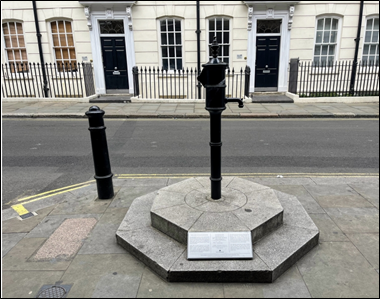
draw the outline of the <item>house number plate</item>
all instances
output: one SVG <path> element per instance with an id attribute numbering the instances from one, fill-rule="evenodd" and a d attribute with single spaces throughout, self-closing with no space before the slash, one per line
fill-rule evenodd
<path id="1" fill-rule="evenodd" d="M 113 75 L 120 75 L 121 74 L 120 71 L 115 71 L 114 70 Z"/>
<path id="2" fill-rule="evenodd" d="M 218 232 L 196 233 L 188 232 L 188 260 L 208 260 L 231 259 L 253 259 L 253 254 L 251 236 L 251 232 Z"/>
<path id="3" fill-rule="evenodd" d="M 271 71 L 269 70 L 263 70 L 263 73 L 271 73 Z"/>

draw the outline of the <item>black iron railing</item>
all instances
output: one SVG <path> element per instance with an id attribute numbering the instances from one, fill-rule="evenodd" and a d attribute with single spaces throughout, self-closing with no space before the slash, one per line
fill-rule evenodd
<path id="1" fill-rule="evenodd" d="M 72 98 L 81 98 L 88 97 L 95 94 L 95 89 L 93 68 L 91 63 L 83 63 L 47 64 L 41 65 L 38 63 L 12 63 L 8 64 L 2 64 L 1 72 L 2 94 L 8 98 Z M 45 71 L 47 80 L 44 83 L 43 74 L 43 70 Z M 46 87 L 48 91 L 46 95 L 44 91 Z"/>
<path id="2" fill-rule="evenodd" d="M 357 64 L 356 72 L 353 73 L 353 61 L 343 61 L 319 64 L 312 62 L 300 62 L 295 59 L 290 62 L 289 92 L 297 94 L 301 97 L 337 97 L 360 96 L 379 96 L 379 61 L 373 62 L 363 61 Z"/>
<path id="3" fill-rule="evenodd" d="M 153 67 L 133 67 L 134 95 L 136 97 L 148 99 L 198 99 L 198 73 L 197 69 L 186 69 L 171 71 Z M 242 67 L 239 72 L 228 68 L 226 71 L 226 83 L 227 87 L 226 92 L 228 97 L 240 98 L 249 97 L 249 86 L 251 70 L 248 66 L 243 71 Z M 205 92 L 203 89 L 202 99 L 205 99 Z"/>

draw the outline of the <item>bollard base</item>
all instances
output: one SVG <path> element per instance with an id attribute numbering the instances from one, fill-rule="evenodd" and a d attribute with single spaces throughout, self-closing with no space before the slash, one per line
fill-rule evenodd
<path id="1" fill-rule="evenodd" d="M 103 200 L 108 200 L 113 198 L 114 196 L 113 182 L 112 180 L 113 174 L 112 174 L 109 176 L 105 177 L 101 177 L 95 176 L 96 182 L 97 183 L 98 199 Z"/>

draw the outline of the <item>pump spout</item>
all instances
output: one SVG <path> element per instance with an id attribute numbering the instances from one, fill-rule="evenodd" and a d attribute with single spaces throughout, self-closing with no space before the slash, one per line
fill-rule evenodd
<path id="1" fill-rule="evenodd" d="M 242 99 L 238 98 L 226 98 L 225 101 L 227 103 L 235 102 L 239 104 L 239 108 L 244 108 L 244 104 Z"/>

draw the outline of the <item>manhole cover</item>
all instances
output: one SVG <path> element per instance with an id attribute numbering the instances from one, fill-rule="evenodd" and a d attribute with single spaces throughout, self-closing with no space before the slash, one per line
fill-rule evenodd
<path id="1" fill-rule="evenodd" d="M 35 298 L 63 298 L 66 294 L 67 293 L 65 289 L 65 288 L 58 286 L 53 286 L 51 287 L 46 289 L 39 293 L 39 295 Z"/>

